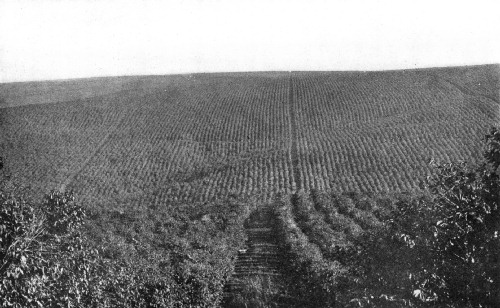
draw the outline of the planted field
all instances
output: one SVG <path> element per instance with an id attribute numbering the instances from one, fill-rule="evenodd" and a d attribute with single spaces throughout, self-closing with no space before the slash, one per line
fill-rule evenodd
<path id="1" fill-rule="evenodd" d="M 27 189 L 36 199 L 51 189 L 75 190 L 77 199 L 89 212 L 90 222 L 85 231 L 102 256 L 104 281 L 94 294 L 119 303 L 152 303 L 167 307 L 193 307 L 227 305 L 254 306 L 258 303 L 285 303 L 289 306 L 322 307 L 339 304 L 346 307 L 368 304 L 373 300 L 398 307 L 419 295 L 424 302 L 431 296 L 420 285 L 416 288 L 411 273 L 417 273 L 425 285 L 426 265 L 413 250 L 412 228 L 431 238 L 438 220 L 432 212 L 420 213 L 427 201 L 396 192 L 418 190 L 420 180 L 431 171 L 430 161 L 441 163 L 459 160 L 479 162 L 483 151 L 481 138 L 500 120 L 498 97 L 498 66 L 385 72 L 200 74 L 180 76 L 113 78 L 62 82 L 0 85 L 0 154 L 5 165 L 0 176 Z M 417 249 L 434 249 L 420 243 Z M 481 200 L 474 194 L 467 200 Z"/>
<path id="2" fill-rule="evenodd" d="M 181 76 L 113 78 L 49 83 L 42 85 L 0 84 L 2 103 L 0 111 L 1 128 L 0 153 L 5 157 L 7 169 L 21 182 L 41 193 L 51 188 L 75 189 L 81 199 L 96 206 L 125 207 L 159 206 L 172 202 L 210 201 L 230 196 L 255 196 L 264 201 L 272 200 L 277 193 L 287 194 L 301 188 L 307 191 L 313 188 L 337 191 L 389 192 L 418 189 L 419 180 L 429 172 L 429 161 L 476 160 L 481 156 L 481 138 L 491 125 L 498 122 L 498 66 L 481 66 L 477 67 L 382 72 L 197 74 Z"/>
<path id="3" fill-rule="evenodd" d="M 7 168 L 20 183 L 31 186 L 36 195 L 40 196 L 51 189 L 58 188 L 60 184 L 82 165 L 101 141 L 124 115 L 126 111 L 126 103 L 112 102 L 101 99 L 95 99 L 61 104 L 48 104 L 0 109 L 0 120 L 2 125 L 1 144 L 2 148 L 1 155 L 5 157 Z"/>
<path id="4" fill-rule="evenodd" d="M 287 89 L 286 79 L 276 78 L 224 78 L 220 80 L 211 78 L 189 81 L 169 92 L 159 91 L 131 109 L 103 146 L 74 178 L 69 187 L 83 187 L 101 200 L 105 199 L 114 200 L 129 206 L 158 205 L 174 201 L 206 201 L 232 195 L 261 195 L 269 198 L 277 192 L 285 193 L 292 190 L 289 176 L 287 111 L 286 107 Z"/>
<path id="5" fill-rule="evenodd" d="M 436 79 L 423 71 L 396 71 L 346 74 L 295 74 L 294 79 L 294 91 L 297 118 L 300 170 L 305 188 L 332 189 L 336 191 L 376 191 L 411 190 L 418 186 L 418 181 L 429 172 L 429 161 L 434 160 L 443 162 L 451 160 L 477 159 L 481 152 L 476 146 L 482 135 L 486 132 L 485 127 L 499 119 L 498 105 L 480 96 L 465 95 L 454 86 Z"/>

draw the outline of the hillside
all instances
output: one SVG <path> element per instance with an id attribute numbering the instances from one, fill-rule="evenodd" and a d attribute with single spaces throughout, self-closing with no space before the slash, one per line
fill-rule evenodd
<path id="1" fill-rule="evenodd" d="M 429 161 L 476 160 L 481 156 L 481 138 L 490 126 L 499 121 L 500 66 L 496 65 L 378 72 L 345 72 L 241 73 L 101 78 L 49 82 L 0 84 L 0 155 L 5 157 L 7 167 L 16 179 L 40 193 L 55 188 L 75 189 L 80 198 L 96 206 L 104 204 L 118 208 L 134 208 L 180 201 L 209 201 L 230 195 L 256 196 L 264 201 L 272 200 L 276 194 L 314 188 L 337 191 L 390 192 L 418 189 L 418 181 L 430 171 Z"/>

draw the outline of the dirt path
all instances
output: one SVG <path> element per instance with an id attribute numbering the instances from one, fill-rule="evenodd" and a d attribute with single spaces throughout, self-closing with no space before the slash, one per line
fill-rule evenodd
<path id="1" fill-rule="evenodd" d="M 293 177 L 292 181 L 294 181 L 296 186 L 295 187 L 295 191 L 299 191 L 302 187 L 299 167 L 298 164 L 299 157 L 298 156 L 297 133 L 296 113 L 294 104 L 293 81 L 292 72 L 290 72 L 289 83 L 289 99 L 288 101 L 290 121 L 290 136 L 291 140 L 290 145 L 290 158 L 292 166 L 293 172 Z M 293 182 L 292 185 L 293 188 Z"/>
<path id="2" fill-rule="evenodd" d="M 123 112 L 114 124 L 110 126 L 107 132 L 96 146 L 92 152 L 76 170 L 66 178 L 66 180 L 62 183 L 60 187 L 60 191 L 64 192 L 66 189 L 76 177 L 77 175 L 81 173 L 84 168 L 88 165 L 91 160 L 103 147 L 112 134 L 113 134 L 122 123 L 127 115 L 131 112 L 129 109 L 125 109 Z"/>
<path id="3" fill-rule="evenodd" d="M 485 94 L 473 91 L 468 88 L 464 86 L 462 86 L 448 79 L 435 75 L 431 74 L 430 76 L 432 76 L 451 85 L 461 92 L 463 95 L 476 96 L 482 97 L 490 100 L 498 104 L 500 104 L 500 103 L 499 99 Z"/>
<path id="4" fill-rule="evenodd" d="M 283 262 L 288 257 L 279 249 L 277 236 L 274 230 L 275 218 L 271 208 L 261 208 L 253 212 L 245 224 L 245 226 L 248 238 L 245 249 L 240 250 L 237 259 L 234 274 L 228 283 L 225 287 L 225 295 L 222 307 L 290 307 L 290 301 L 287 289 L 287 278 L 284 269 Z"/>

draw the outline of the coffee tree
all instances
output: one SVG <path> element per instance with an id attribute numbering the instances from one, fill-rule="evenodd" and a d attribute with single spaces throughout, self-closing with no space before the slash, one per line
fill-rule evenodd
<path id="1" fill-rule="evenodd" d="M 500 164 L 500 132 L 498 128 L 493 128 L 486 136 L 486 149 L 484 153 L 484 162 L 474 167 L 464 162 L 451 163 L 435 166 L 434 173 L 428 177 L 425 187 L 431 195 L 401 199 L 397 204 L 397 209 L 384 221 L 386 227 L 358 238 L 356 244 L 357 250 L 348 252 L 351 259 L 351 294 L 345 298 L 345 305 L 355 307 L 497 307 L 500 303 L 500 214 L 499 210 L 500 192 L 499 168 Z"/>
<path id="2" fill-rule="evenodd" d="M 0 307 L 73 307 L 82 306 L 83 302 L 89 294 L 91 285 L 91 274 L 97 252 L 86 246 L 80 227 L 83 223 L 85 216 L 84 210 L 78 205 L 74 203 L 74 196 L 70 193 L 60 193 L 52 192 L 44 197 L 43 202 L 38 206 L 30 204 L 5 192 L 0 192 L 0 295 Z"/>
<path id="3" fill-rule="evenodd" d="M 479 167 L 473 168 L 464 163 L 448 164 L 438 167 L 436 174 L 429 178 L 428 185 L 435 198 L 432 204 L 432 210 L 437 220 L 432 228 L 433 236 L 430 242 L 434 264 L 429 269 L 429 273 L 440 279 L 441 283 L 435 286 L 435 293 L 440 297 L 477 307 L 482 306 L 494 307 L 500 303 L 500 269 L 499 265 L 500 241 L 499 235 L 500 229 L 500 213 L 499 209 L 500 195 L 500 185 L 498 169 L 500 165 L 500 131 L 496 128 L 492 128 L 486 139 L 487 146 L 484 155 L 485 161 Z"/>

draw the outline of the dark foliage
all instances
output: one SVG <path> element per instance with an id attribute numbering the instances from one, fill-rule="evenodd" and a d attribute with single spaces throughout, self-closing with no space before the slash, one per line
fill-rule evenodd
<path id="1" fill-rule="evenodd" d="M 500 266 L 499 262 L 500 250 L 500 215 L 499 211 L 500 191 L 499 171 L 500 161 L 500 131 L 494 127 L 486 137 L 485 163 L 472 167 L 463 162 L 446 164 L 435 167 L 435 173 L 427 179 L 427 188 L 432 195 L 427 197 L 404 199 L 397 203 L 397 209 L 385 220 L 386 228 L 365 234 L 356 241 L 357 251 L 351 252 L 351 294 L 346 297 L 344 303 L 359 307 L 419 306 L 426 307 L 497 307 L 500 303 Z"/>
<path id="2" fill-rule="evenodd" d="M 1 262 L 0 275 L 1 282 L 0 289 L 0 307 L 49 307 L 76 306 L 81 305 L 90 293 L 92 280 L 91 275 L 96 255 L 96 251 L 86 246 L 80 227 L 84 223 L 85 214 L 84 210 L 74 202 L 73 196 L 69 193 L 65 194 L 53 192 L 45 196 L 41 205 L 35 207 L 15 197 L 0 191 L 0 258 Z"/>
<path id="3" fill-rule="evenodd" d="M 24 201 L 9 190 L 9 185 L 2 185 L 0 193 L 0 307 L 218 307 L 222 299 L 223 287 L 234 266 L 234 257 L 239 247 L 244 241 L 243 223 L 250 210 L 248 204 L 231 200 L 205 204 L 178 205 L 174 208 L 157 209 L 148 214 L 142 211 L 123 213 L 112 211 L 106 216 L 105 212 L 93 213 L 91 223 L 87 219 L 87 211 L 76 203 L 72 193 L 50 192 L 39 205 Z M 99 221 L 104 224 L 99 228 Z"/>

